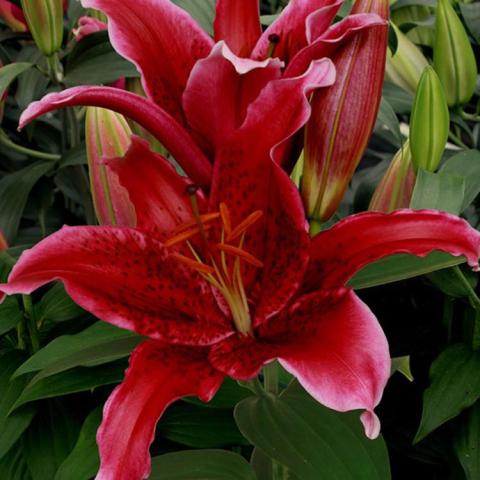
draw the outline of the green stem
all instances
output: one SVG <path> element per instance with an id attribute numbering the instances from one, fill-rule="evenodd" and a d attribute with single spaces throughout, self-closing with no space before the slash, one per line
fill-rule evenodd
<path id="1" fill-rule="evenodd" d="M 278 395 L 279 389 L 279 381 L 278 366 L 276 362 L 272 362 L 268 364 L 263 368 L 264 382 L 264 387 L 265 391 L 274 395 Z"/>
<path id="2" fill-rule="evenodd" d="M 57 154 L 52 154 L 38 151 L 27 148 L 17 144 L 10 140 L 3 130 L 0 130 L 0 144 L 1 144 L 19 153 L 21 153 L 31 157 L 37 158 L 50 161 L 58 161 L 61 159 L 61 155 Z"/>
<path id="3" fill-rule="evenodd" d="M 449 138 L 458 146 L 465 149 L 470 149 L 459 137 L 452 132 L 449 132 Z"/>
<path id="4" fill-rule="evenodd" d="M 18 323 L 16 328 L 17 332 L 17 334 L 18 348 L 21 350 L 25 350 L 26 346 L 24 337 L 25 333 L 25 320 L 23 317 L 22 320 Z"/>
<path id="5" fill-rule="evenodd" d="M 31 298 L 29 295 L 22 295 L 23 304 L 24 306 L 25 316 L 27 320 L 27 325 L 29 333 L 32 349 L 32 353 L 36 353 L 40 348 L 40 344 L 38 330 L 36 322 L 34 310 Z"/>
<path id="6" fill-rule="evenodd" d="M 320 221 L 313 218 L 312 217 L 309 221 L 310 223 L 310 227 L 309 232 L 311 237 L 315 236 L 316 234 L 320 233 L 320 232 L 322 228 L 322 224 Z"/>
<path id="7" fill-rule="evenodd" d="M 238 384 L 243 387 L 248 389 L 258 396 L 264 396 L 265 392 L 257 376 L 253 379 L 248 381 L 238 381 Z"/>
<path id="8" fill-rule="evenodd" d="M 47 58 L 49 70 L 50 77 L 53 83 L 58 84 L 62 82 L 64 77 L 62 65 L 61 64 L 57 53 L 55 53 Z"/>
<path id="9" fill-rule="evenodd" d="M 452 269 L 468 293 L 468 297 L 471 304 L 474 309 L 480 311 L 480 299 L 477 295 L 473 288 L 459 267 L 460 266 L 453 266 Z"/>
<path id="10" fill-rule="evenodd" d="M 472 114 L 462 111 L 461 110 L 460 114 L 463 119 L 475 122 L 480 122 L 480 116 L 475 114 Z"/>

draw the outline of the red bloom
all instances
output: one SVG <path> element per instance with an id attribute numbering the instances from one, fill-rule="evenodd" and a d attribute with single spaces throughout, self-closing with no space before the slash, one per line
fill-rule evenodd
<path id="1" fill-rule="evenodd" d="M 373 411 L 378 403 L 391 370 L 387 341 L 374 315 L 346 285 L 347 280 L 364 265 L 387 255 L 402 252 L 424 255 L 435 249 L 466 256 L 471 266 L 476 267 L 480 246 L 480 234 L 454 216 L 428 211 L 399 211 L 390 215 L 368 213 L 350 217 L 312 239 L 307 235 L 305 214 L 299 194 L 286 173 L 270 158 L 271 149 L 295 133 L 308 120 L 310 108 L 305 96 L 314 88 L 332 80 L 329 61 L 316 61 L 302 77 L 271 79 L 277 67 L 275 59 L 262 64 L 238 59 L 220 47 L 204 62 L 214 62 L 219 73 L 219 88 L 199 90 L 205 97 L 194 118 L 200 124 L 203 113 L 221 91 L 230 96 L 234 85 L 242 85 L 249 102 L 243 118 L 233 126 L 212 122 L 204 133 L 216 150 L 212 187 L 208 196 L 184 177 L 179 176 L 163 157 L 151 152 L 145 142 L 135 137 L 125 157 L 107 162 L 127 191 L 136 210 L 137 228 L 95 227 L 65 227 L 25 252 L 0 290 L 8 294 L 27 293 L 52 280 L 62 280 L 70 296 L 81 306 L 103 320 L 151 338 L 134 350 L 124 383 L 116 388 L 105 407 L 104 420 L 97 436 L 102 461 L 98 479 L 143 479 L 149 474 L 149 448 L 159 416 L 171 402 L 185 395 L 196 395 L 207 402 L 214 395 L 226 375 L 243 380 L 253 378 L 265 364 L 277 358 L 320 403 L 341 411 L 364 408 L 361 418 L 368 436 L 375 437 L 379 431 L 379 422 Z M 215 126 L 226 129 L 224 141 L 216 135 Z M 264 88 L 251 87 L 249 79 L 264 83 Z M 199 81 L 203 76 L 200 66 L 194 77 Z M 80 90 L 80 98 L 89 92 Z"/>
<path id="2" fill-rule="evenodd" d="M 22 9 L 10 1 L 8 0 L 0 0 L 0 17 L 13 31 L 18 32 L 24 32 L 28 31 L 28 26 L 24 15 Z"/>

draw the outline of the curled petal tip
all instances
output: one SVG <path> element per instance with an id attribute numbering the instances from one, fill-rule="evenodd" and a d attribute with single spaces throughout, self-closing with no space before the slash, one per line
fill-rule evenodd
<path id="1" fill-rule="evenodd" d="M 380 421 L 377 415 L 371 410 L 367 410 L 361 414 L 360 419 L 364 427 L 366 436 L 372 440 L 376 439 L 380 433 Z"/>

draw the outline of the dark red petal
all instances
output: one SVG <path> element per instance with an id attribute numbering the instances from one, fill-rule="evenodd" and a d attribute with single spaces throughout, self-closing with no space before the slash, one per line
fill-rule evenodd
<path id="1" fill-rule="evenodd" d="M 369 29 L 373 27 L 386 26 L 386 21 L 376 14 L 368 14 L 360 14 L 350 15 L 341 21 L 335 24 L 304 48 L 300 51 L 288 65 L 284 75 L 288 77 L 300 75 L 310 64 L 312 60 L 327 57 L 332 57 L 337 50 L 363 30 Z M 312 28 L 312 36 L 316 35 L 316 31 Z"/>
<path id="2" fill-rule="evenodd" d="M 213 153 L 219 145 L 227 139 L 243 122 L 247 112 L 247 108 L 258 96 L 261 90 L 271 81 L 281 77 L 281 69 L 283 65 L 278 59 L 269 59 L 263 62 L 237 57 L 224 42 L 219 42 L 207 58 L 199 61 L 192 70 L 183 98 L 183 105 L 188 122 L 206 150 Z"/>
<path id="3" fill-rule="evenodd" d="M 387 340 L 376 319 L 367 306 L 360 301 L 352 291 L 344 289 L 336 293 L 309 295 L 295 303 L 288 314 L 274 318 L 256 331 L 257 341 L 251 337 L 231 337 L 212 347 L 209 358 L 215 368 L 236 379 L 246 380 L 256 375 L 262 366 L 277 357 L 284 367 L 293 374 L 310 394 L 322 404 L 338 411 L 365 409 L 362 419 L 368 437 L 373 438 L 379 434 L 379 422 L 372 410 L 379 402 L 390 373 L 390 359 Z"/>
<path id="4" fill-rule="evenodd" d="M 206 56 L 213 45 L 212 40 L 188 14 L 169 0 L 83 0 L 83 6 L 103 11 L 108 16 L 108 28 L 112 44 L 119 53 L 134 63 L 142 74 L 142 82 L 148 96 L 178 120 L 182 121 L 181 97 L 191 70 L 197 60 Z"/>
<path id="5" fill-rule="evenodd" d="M 129 149 L 123 158 L 112 159 L 107 162 L 108 167 L 117 173 L 121 185 L 125 187 L 135 208 L 137 220 L 137 229 L 152 234 L 156 237 L 164 239 L 164 233 L 170 232 L 180 224 L 190 221 L 193 217 L 191 201 L 186 189 L 191 183 L 187 178 L 179 175 L 171 164 L 159 154 L 152 152 L 147 142 L 136 136 L 132 136 L 132 141 Z M 196 194 L 201 211 L 205 210 L 205 200 L 202 194 Z"/>
<path id="6" fill-rule="evenodd" d="M 205 349 L 167 346 L 158 342 L 149 341 L 142 344 L 133 351 L 123 383 L 115 389 L 105 405 L 103 419 L 97 434 L 97 440 L 100 452 L 101 464 L 96 480 L 135 480 L 146 479 L 150 473 L 151 464 L 149 450 L 154 437 L 156 423 L 166 409 L 172 402 L 185 396 L 197 396 L 203 401 L 209 401 L 215 394 L 223 379 L 223 375 L 213 369 L 208 363 Z"/>
<path id="7" fill-rule="evenodd" d="M 470 266 L 477 270 L 480 251 L 480 233 L 469 226 L 467 222 L 453 215 L 436 211 L 422 210 L 416 211 L 404 209 L 388 214 L 369 212 L 350 216 L 313 238 L 311 245 L 310 264 L 305 281 L 306 290 L 328 289 L 341 287 L 362 267 L 383 257 L 399 253 L 408 253 L 422 257 L 435 250 L 447 252 L 455 256 L 465 256 Z"/>
<path id="8" fill-rule="evenodd" d="M 20 118 L 19 126 L 22 128 L 36 118 L 48 112 L 61 108 L 72 106 L 93 106 L 106 108 L 118 112 L 135 121 L 155 136 L 172 155 L 194 182 L 201 186 L 209 186 L 211 178 L 211 166 L 209 161 L 204 155 L 185 129 L 171 116 L 152 102 L 136 94 L 115 88 L 86 86 L 87 87 L 76 87 L 57 93 L 49 94 L 42 99 L 29 105 Z"/>
<path id="9" fill-rule="evenodd" d="M 307 17 L 312 13 L 320 9 L 330 6 L 338 4 L 338 0 L 291 0 L 287 6 L 276 21 L 270 25 L 262 35 L 254 48 L 251 57 L 260 61 L 267 57 L 270 46 L 270 39 L 271 35 L 277 35 L 280 40 L 275 49 L 274 56 L 286 61 L 291 60 L 298 51 L 307 45 Z M 336 14 L 327 8 L 324 12 L 331 22 Z"/>
<path id="10" fill-rule="evenodd" d="M 291 135 L 305 123 L 310 113 L 307 97 L 310 90 L 334 80 L 330 61 L 321 61 L 313 64 L 306 74 L 295 79 L 275 80 L 269 83 L 250 106 L 244 124 L 219 151 L 216 158 L 210 205 L 210 210 L 217 210 L 221 201 L 229 207 L 232 217 L 232 224 L 236 225 L 253 212 L 261 209 L 263 216 L 251 230 L 245 241 L 245 249 L 263 262 L 263 269 L 248 268 L 244 277 L 250 296 L 257 308 L 257 324 L 281 309 L 294 293 L 303 275 L 308 243 L 303 207 L 297 191 L 286 174 L 271 159 L 271 149 Z"/>
<path id="11" fill-rule="evenodd" d="M 72 299 L 85 309 L 102 320 L 153 338 L 179 344 L 198 345 L 214 343 L 229 334 L 230 326 L 219 312 L 209 286 L 201 277 L 190 269 L 179 264 L 159 242 L 134 229 L 107 227 L 64 227 L 38 244 L 33 248 L 24 252 L 10 274 L 8 284 L 0 284 L 0 291 L 9 294 L 22 293 L 27 294 L 52 280 L 61 280 Z"/>
<path id="12" fill-rule="evenodd" d="M 218 0 L 216 7 L 216 16 L 214 24 L 215 37 L 215 41 L 225 40 L 232 51 L 237 55 L 244 57 L 248 57 L 256 43 L 262 32 L 260 21 L 259 6 L 259 0 Z"/>

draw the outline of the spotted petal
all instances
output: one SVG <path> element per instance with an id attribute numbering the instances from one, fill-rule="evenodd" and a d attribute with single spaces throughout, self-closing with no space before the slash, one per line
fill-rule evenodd
<path id="1" fill-rule="evenodd" d="M 197 60 L 207 56 L 214 42 L 187 13 L 169 0 L 82 0 L 83 6 L 103 11 L 108 17 L 108 28 L 112 44 L 119 53 L 136 64 L 142 75 L 142 80 L 145 90 L 151 99 L 181 122 L 183 118 L 181 103 L 181 97 L 191 70 Z"/>
<path id="2" fill-rule="evenodd" d="M 286 369 L 295 376 L 307 391 L 322 404 L 338 411 L 365 409 L 361 418 L 368 437 L 375 438 L 379 433 L 379 422 L 373 410 L 379 402 L 390 373 L 390 359 L 387 340 L 376 319 L 366 305 L 361 302 L 351 290 L 344 290 L 333 293 L 323 292 L 307 296 L 296 302 L 289 312 L 264 324 L 256 333 L 257 339 L 243 337 L 231 337 L 211 349 L 210 360 L 215 367 L 233 378 L 245 380 L 254 377 L 265 363 L 277 358 Z"/>
<path id="3" fill-rule="evenodd" d="M 217 391 L 223 379 L 223 375 L 217 372 L 208 364 L 205 349 L 167 346 L 158 342 L 149 341 L 140 345 L 132 354 L 129 367 L 123 383 L 115 389 L 105 405 L 103 420 L 97 435 L 97 440 L 100 452 L 101 464 L 96 480 L 134 480 L 146 479 L 150 473 L 150 462 L 149 447 L 154 437 L 156 423 L 167 407 L 174 401 L 185 396 L 197 396 L 203 401 L 209 401 Z"/>
<path id="4" fill-rule="evenodd" d="M 28 294 L 43 285 L 54 280 L 61 280 L 72 299 L 86 310 L 105 321 L 140 334 L 172 343 L 199 345 L 213 343 L 229 334 L 230 326 L 219 312 L 206 283 L 190 269 L 179 264 L 159 242 L 134 229 L 107 227 L 65 227 L 39 243 L 33 248 L 24 252 L 9 276 L 8 284 L 0 284 L 0 291 L 9 294 L 21 293 Z"/>
<path id="5" fill-rule="evenodd" d="M 331 228 L 319 234 L 311 241 L 310 264 L 305 281 L 306 290 L 341 288 L 360 269 L 370 263 L 387 256 L 399 253 L 408 253 L 420 256 L 424 256 L 435 250 L 447 252 L 455 256 L 465 256 L 470 266 L 477 270 L 480 251 L 480 233 L 463 220 L 453 215 L 436 211 L 424 210 L 417 211 L 404 209 L 390 214 L 368 212 L 351 216 L 341 221 Z"/>

